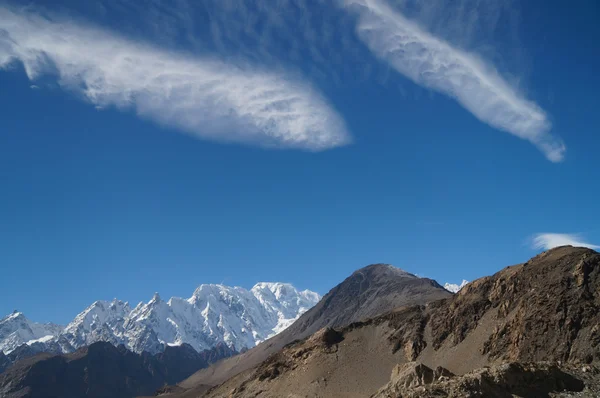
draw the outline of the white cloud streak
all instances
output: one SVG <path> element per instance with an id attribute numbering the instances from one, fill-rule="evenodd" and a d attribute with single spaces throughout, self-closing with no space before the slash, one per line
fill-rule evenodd
<path id="1" fill-rule="evenodd" d="M 0 5 L 0 68 L 6 68 L 17 60 L 22 63 L 29 78 L 33 81 L 44 74 L 56 75 L 60 86 L 79 95 L 99 108 L 116 107 L 120 109 L 132 109 L 141 117 L 205 139 L 248 143 L 271 147 L 297 148 L 318 151 L 346 144 L 351 140 L 343 120 L 314 88 L 297 78 L 281 72 L 269 72 L 244 65 L 226 64 L 215 59 L 193 57 L 134 42 L 99 29 L 70 22 L 64 23 Z"/>
<path id="2" fill-rule="evenodd" d="M 529 141 L 541 150 L 550 161 L 557 162 L 563 160 L 566 148 L 561 139 L 550 134 L 551 123 L 545 112 L 536 104 L 526 99 L 500 77 L 496 70 L 474 55 L 453 47 L 448 43 L 430 34 L 380 0 L 340 0 L 344 6 L 356 12 L 358 16 L 357 35 L 375 55 L 389 64 L 398 72 L 420 85 L 445 94 L 454 98 L 465 108 L 480 120 L 495 128 L 502 130 Z"/>
<path id="3" fill-rule="evenodd" d="M 592 244 L 582 241 L 581 235 L 573 234 L 547 233 L 539 233 L 534 236 L 532 240 L 532 245 L 534 249 L 541 249 L 548 250 L 556 247 L 568 245 L 576 247 L 586 247 L 592 249 L 600 249 L 600 246 Z"/>

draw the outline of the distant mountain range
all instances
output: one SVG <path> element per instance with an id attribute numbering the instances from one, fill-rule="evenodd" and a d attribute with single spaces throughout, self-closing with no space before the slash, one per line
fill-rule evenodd
<path id="1" fill-rule="evenodd" d="M 151 354 L 162 352 L 168 346 L 188 344 L 198 352 L 211 349 L 221 342 L 236 351 L 250 348 L 282 331 L 321 299 L 317 293 L 308 290 L 299 291 L 289 283 L 258 283 L 252 289 L 204 284 L 198 287 L 190 298 L 186 299 L 174 297 L 164 302 L 157 293 L 148 303 L 140 303 L 132 310 L 128 303 L 117 300 L 95 302 L 78 315 L 65 327 L 52 324 L 40 324 L 31 321 L 18 311 L 0 319 L 0 351 L 9 354 L 20 347 L 26 352 L 70 353 L 96 342 L 108 342 L 116 346 L 122 345 L 135 353 L 147 352 Z"/>
<path id="2" fill-rule="evenodd" d="M 161 300 L 158 296 L 132 310 L 124 302 L 94 303 L 65 328 L 31 323 L 17 312 L 3 319 L 0 325 L 4 345 L 24 343 L 6 354 L 0 352 L 0 397 L 15 398 L 57 396 L 82 397 L 127 397 L 159 394 L 176 398 L 199 397 L 229 398 L 295 396 L 404 398 L 411 397 L 599 397 L 600 393 L 600 253 L 585 248 L 559 247 L 540 254 L 525 263 L 507 267 L 492 276 L 456 285 L 440 285 L 432 279 L 422 278 L 386 264 L 373 264 L 356 271 L 321 298 L 313 292 L 300 292 L 286 284 L 258 284 L 250 291 L 216 285 L 201 285 L 190 299 Z M 40 351 L 53 349 L 59 352 L 70 349 L 77 343 L 83 346 L 69 355 Z M 186 340 L 213 348 L 198 353 Z"/>

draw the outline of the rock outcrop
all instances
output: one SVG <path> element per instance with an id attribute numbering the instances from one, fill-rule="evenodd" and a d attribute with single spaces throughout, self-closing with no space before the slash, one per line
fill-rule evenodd
<path id="1" fill-rule="evenodd" d="M 390 382 L 376 393 L 372 398 L 404 398 L 451 397 L 456 398 L 485 397 L 494 398 L 535 397 L 540 398 L 549 397 L 551 393 L 580 392 L 584 390 L 584 382 L 575 376 L 562 370 L 558 365 L 549 363 L 510 363 L 478 369 L 461 376 L 456 376 L 444 368 L 438 367 L 435 371 L 420 363 L 412 362 L 394 367 Z"/>

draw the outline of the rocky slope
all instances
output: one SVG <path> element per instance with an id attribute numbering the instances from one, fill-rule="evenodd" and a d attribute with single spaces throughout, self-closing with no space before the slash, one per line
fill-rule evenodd
<path id="1" fill-rule="evenodd" d="M 8 398 L 19 397 L 129 397 L 141 395 L 151 395 L 161 386 L 178 382 L 195 371 L 225 357 L 236 354 L 223 343 L 211 350 L 198 353 L 190 346 L 186 344 L 174 347 L 167 347 L 163 352 L 153 355 L 146 352 L 139 354 L 129 351 L 122 345 L 116 347 L 109 343 L 98 342 L 70 354 L 58 355 L 43 353 L 20 361 L 0 375 L 0 396 Z"/>
<path id="2" fill-rule="evenodd" d="M 320 295 L 310 291 L 299 291 L 289 284 L 281 283 L 258 283 L 251 290 L 220 285 L 200 285 L 188 300 L 176 297 L 164 302 L 157 293 L 148 303 L 140 303 L 132 310 L 127 303 L 115 299 L 111 302 L 97 301 L 80 313 L 65 328 L 51 324 L 39 324 L 29 321 L 23 314 L 16 312 L 0 320 L 0 351 L 8 354 L 26 344 L 32 350 L 21 348 L 22 352 L 28 351 L 59 353 L 68 353 L 98 341 L 110 342 L 114 345 L 122 344 L 132 351 L 139 353 L 146 351 L 152 353 L 159 353 L 168 345 L 190 344 L 197 351 L 209 349 L 222 342 L 237 350 L 250 348 L 283 330 L 319 301 Z"/>
<path id="3" fill-rule="evenodd" d="M 433 305 L 428 314 L 431 328 L 431 346 L 435 351 L 446 346 L 456 346 L 485 327 L 490 327 L 478 350 L 491 361 L 533 361 L 548 360 L 592 362 L 600 360 L 600 254 L 590 249 L 568 247 L 556 248 L 543 253 L 522 264 L 506 268 L 493 276 L 482 278 L 469 284 L 450 300 Z"/>
<path id="4" fill-rule="evenodd" d="M 243 354 L 230 358 L 199 372 L 180 384 L 181 389 L 190 390 L 186 393 L 190 396 L 198 395 L 209 387 L 222 383 L 226 380 L 239 374 L 243 374 L 292 342 L 302 339 L 325 327 L 342 327 L 361 320 L 370 318 L 406 305 L 424 304 L 430 301 L 450 297 L 450 293 L 433 280 L 421 278 L 389 265 L 383 264 L 374 264 L 358 270 L 335 287 L 312 308 L 303 315 L 292 325 L 281 333 Z"/>
<path id="5" fill-rule="evenodd" d="M 368 397 L 379 392 L 387 397 L 426 396 L 486 396 L 509 397 L 513 395 L 531 397 L 571 394 L 561 390 L 566 388 L 580 396 L 595 396 L 598 376 L 590 376 L 600 361 L 600 254 L 585 248 L 561 247 L 543 253 L 522 264 L 506 268 L 494 275 L 471 282 L 456 295 L 424 305 L 408 306 L 384 315 L 335 330 L 325 329 L 305 340 L 289 344 L 254 367 L 236 375 L 204 394 L 210 397 L 270 397 L 287 396 L 292 393 L 298 396 Z M 437 373 L 445 378 L 413 393 L 403 387 L 399 388 L 393 372 L 396 366 L 414 361 L 430 369 L 445 368 Z M 519 388 L 531 384 L 545 390 L 544 395 L 538 395 Z M 180 396 L 200 396 L 199 391 L 190 390 Z M 217 365 L 199 373 L 207 373 Z M 548 383 L 537 385 L 540 379 Z"/>

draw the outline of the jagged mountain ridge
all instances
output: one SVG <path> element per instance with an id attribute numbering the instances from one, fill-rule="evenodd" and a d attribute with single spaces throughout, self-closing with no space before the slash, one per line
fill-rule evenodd
<path id="1" fill-rule="evenodd" d="M 174 297 L 164 302 L 157 293 L 148 303 L 140 303 L 132 310 L 128 303 L 116 299 L 111 302 L 97 301 L 80 313 L 65 328 L 52 324 L 40 324 L 29 321 L 22 313 L 16 312 L 0 320 L 0 351 L 8 354 L 24 344 L 35 347 L 36 352 L 67 353 L 99 341 L 108 342 L 116 346 L 122 344 L 133 352 L 140 353 L 146 351 L 153 354 L 163 351 L 166 346 L 188 344 L 197 351 L 209 349 L 223 342 L 237 351 L 252 347 L 283 330 L 302 314 L 318 302 L 321 296 L 308 290 L 300 291 L 290 284 L 261 282 L 249 290 L 239 287 L 230 287 L 222 285 L 200 285 L 189 299 Z"/>

